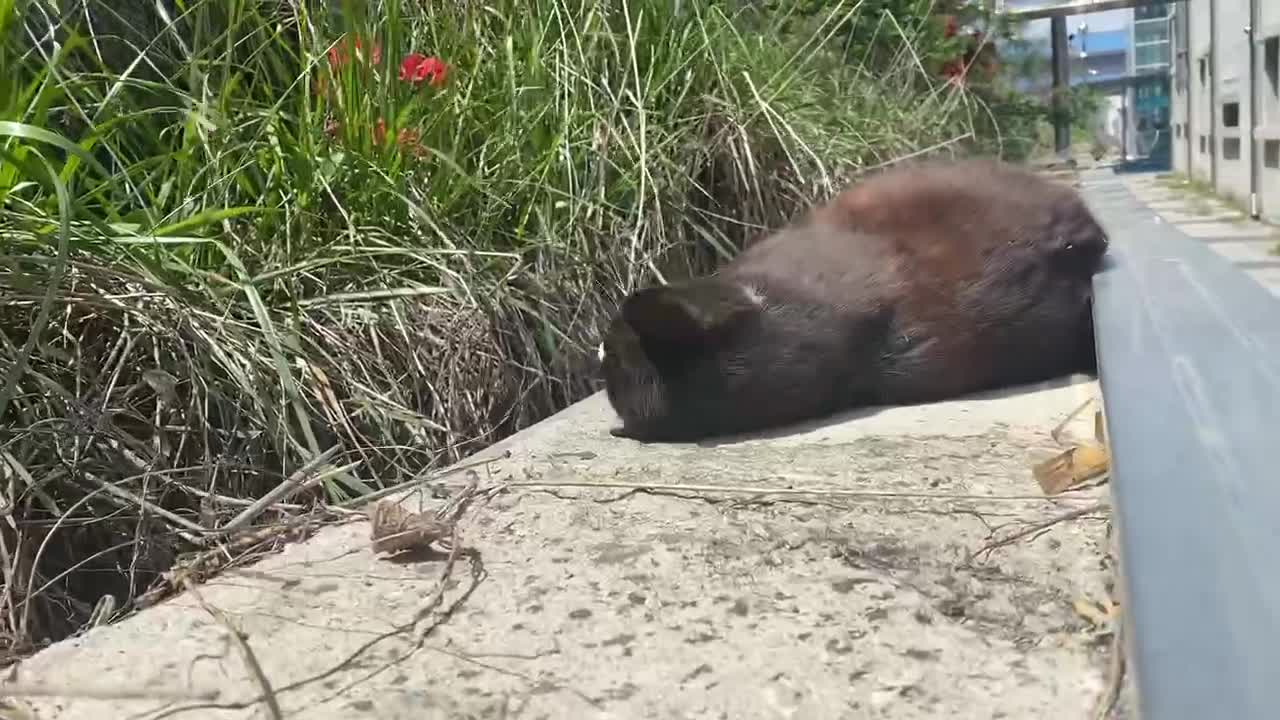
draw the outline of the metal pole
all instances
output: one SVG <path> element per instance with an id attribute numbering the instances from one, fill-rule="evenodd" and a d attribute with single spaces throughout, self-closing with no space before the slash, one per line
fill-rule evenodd
<path id="1" fill-rule="evenodd" d="M 1194 179 L 1193 169 L 1195 165 L 1194 145 L 1192 139 L 1195 126 L 1193 117 L 1195 110 L 1193 87 L 1200 87 L 1192 82 L 1194 69 L 1190 52 L 1193 46 L 1189 4 L 1184 2 L 1174 6 L 1176 27 L 1181 29 L 1180 33 L 1184 74 L 1183 90 L 1185 94 L 1186 116 L 1183 129 L 1186 147 L 1186 171 L 1188 179 Z"/>
<path id="2" fill-rule="evenodd" d="M 1061 160 L 1067 160 L 1070 153 L 1070 122 L 1067 103 L 1069 88 L 1070 63 L 1068 44 L 1067 25 L 1066 16 L 1053 16 L 1051 20 L 1051 37 L 1053 80 L 1053 96 L 1055 151 Z"/>
<path id="3" fill-rule="evenodd" d="M 1217 23 L 1216 10 L 1218 5 L 1217 0 L 1213 0 L 1208 3 L 1209 16 L 1208 71 L 1209 91 L 1208 134 L 1210 166 L 1210 182 L 1213 190 L 1218 192 L 1218 122 L 1219 110 L 1217 106 L 1217 91 L 1219 72 L 1217 57 Z"/>
<path id="4" fill-rule="evenodd" d="M 1121 137 L 1122 156 L 1120 161 L 1128 162 L 1130 158 L 1129 150 L 1130 132 L 1130 105 L 1129 101 L 1130 83 L 1126 82 L 1122 95 L 1121 116 L 1122 120 Z"/>
<path id="5" fill-rule="evenodd" d="M 1256 53 L 1257 47 L 1255 31 L 1260 20 L 1259 5 L 1257 0 L 1250 0 L 1249 7 L 1250 14 L 1249 25 L 1244 29 L 1249 43 L 1248 54 L 1249 136 L 1250 182 L 1250 201 L 1249 208 L 1250 216 L 1256 219 L 1259 215 L 1259 165 L 1258 146 L 1255 132 L 1258 126 L 1258 107 L 1260 96 L 1258 91 Z"/>

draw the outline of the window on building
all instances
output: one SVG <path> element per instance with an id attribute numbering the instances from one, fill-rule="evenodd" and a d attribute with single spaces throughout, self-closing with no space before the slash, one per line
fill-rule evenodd
<path id="1" fill-rule="evenodd" d="M 1175 137 L 1179 139 L 1182 138 L 1182 124 L 1175 124 Z"/>
<path id="2" fill-rule="evenodd" d="M 1272 95 L 1280 98 L 1280 34 L 1266 39 L 1264 43 L 1264 70 Z"/>
<path id="3" fill-rule="evenodd" d="M 1161 22 L 1151 22 L 1147 23 L 1135 23 L 1134 28 L 1134 41 L 1135 45 L 1139 45 L 1152 42 L 1167 41 L 1169 38 L 1169 29 L 1167 23 Z"/>
<path id="4" fill-rule="evenodd" d="M 1167 42 L 1162 42 L 1146 45 L 1136 45 L 1134 49 L 1135 66 L 1140 67 L 1169 64 L 1169 46 Z"/>
<path id="5" fill-rule="evenodd" d="M 1222 104 L 1222 122 L 1224 127 L 1234 128 L 1239 126 L 1239 102 L 1228 102 Z"/>
<path id="6" fill-rule="evenodd" d="M 1162 4 L 1151 5 L 1135 7 L 1133 11 L 1133 16 L 1135 21 L 1162 19 L 1167 18 L 1170 13 L 1170 5 Z"/>
<path id="7" fill-rule="evenodd" d="M 1205 135 L 1199 135 L 1199 152 L 1202 154 L 1206 153 L 1207 143 Z"/>
<path id="8" fill-rule="evenodd" d="M 1136 90 L 1136 95 L 1139 100 L 1167 97 L 1168 93 L 1167 85 L 1156 76 L 1148 76 L 1154 78 L 1154 81 L 1146 81 L 1139 85 Z"/>
<path id="9" fill-rule="evenodd" d="M 1199 68 L 1199 81 L 1202 86 L 1206 84 L 1207 68 L 1207 58 L 1201 57 L 1198 62 Z"/>
<path id="10" fill-rule="evenodd" d="M 1241 151 L 1241 139 L 1237 137 L 1233 138 L 1223 138 L 1222 158 L 1225 160 L 1236 160 L 1240 159 Z"/>
<path id="11" fill-rule="evenodd" d="M 1268 140 L 1264 142 L 1264 154 L 1263 163 L 1265 167 L 1272 169 L 1280 169 L 1280 140 Z"/>

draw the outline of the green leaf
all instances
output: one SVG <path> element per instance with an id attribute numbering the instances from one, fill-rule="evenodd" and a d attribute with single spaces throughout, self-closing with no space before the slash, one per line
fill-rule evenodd
<path id="1" fill-rule="evenodd" d="M 79 145 L 58 134 L 30 124 L 8 121 L 0 121 L 0 136 L 6 136 L 53 145 L 79 158 L 94 167 L 104 176 L 111 175 L 95 158 Z"/>

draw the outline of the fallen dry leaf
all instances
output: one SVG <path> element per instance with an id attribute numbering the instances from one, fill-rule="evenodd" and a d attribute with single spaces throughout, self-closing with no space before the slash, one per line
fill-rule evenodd
<path id="1" fill-rule="evenodd" d="M 1104 446 L 1083 444 L 1077 445 L 1034 466 L 1033 473 L 1043 492 L 1049 496 L 1056 495 L 1107 472 L 1109 468 L 1109 454 Z"/>
<path id="2" fill-rule="evenodd" d="M 30 704 L 16 699 L 5 699 L 0 701 L 0 720 L 38 720 L 38 717 Z"/>
<path id="3" fill-rule="evenodd" d="M 1106 605 L 1083 598 L 1072 601 L 1073 610 L 1080 616 L 1100 628 L 1108 628 L 1116 616 L 1119 606 L 1109 601 Z"/>
<path id="4" fill-rule="evenodd" d="M 453 528 L 451 524 L 441 520 L 429 513 L 411 513 L 396 502 L 389 500 L 382 500 L 366 510 L 371 526 L 371 539 L 375 553 L 392 553 L 412 549 L 425 549 L 434 542 L 451 537 Z"/>

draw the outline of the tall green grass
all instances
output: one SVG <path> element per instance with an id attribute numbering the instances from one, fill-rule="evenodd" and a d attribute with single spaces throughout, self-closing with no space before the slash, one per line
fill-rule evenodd
<path id="1" fill-rule="evenodd" d="M 342 3 L 341 12 L 314 0 L 88 3 L 88 14 L 57 18 L 26 0 L 0 0 L 0 472 L 6 523 L 0 524 L 1 632 L 14 653 L 74 631 L 91 617 L 118 617 L 184 553 L 215 546 L 226 519 L 317 458 L 320 481 L 262 516 L 265 523 L 315 501 L 342 503 L 462 457 L 575 401 L 594 389 L 590 350 L 620 295 L 639 284 L 707 271 L 753 237 L 845 183 L 853 172 L 919 152 L 989 149 L 1001 136 L 998 113 L 969 93 L 935 81 L 928 50 L 941 41 L 924 25 L 862 11 L 856 0 L 831 2 L 796 34 L 769 32 L 792 7 L 702 0 L 520 0 Z M 410 52 L 441 58 L 450 68 L 440 87 L 400 80 L 400 61 Z M 877 44 L 874 62 L 849 41 L 871 27 Z M 335 68 L 330 50 L 349 58 Z"/>

